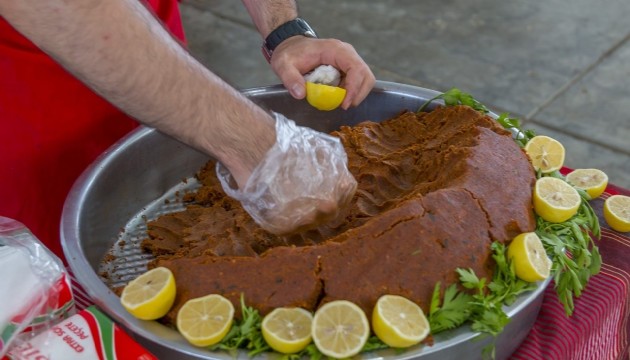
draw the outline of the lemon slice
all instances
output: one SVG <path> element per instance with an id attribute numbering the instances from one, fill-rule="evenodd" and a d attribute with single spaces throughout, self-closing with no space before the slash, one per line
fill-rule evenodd
<path id="1" fill-rule="evenodd" d="M 604 201 L 604 217 L 608 225 L 613 229 L 619 232 L 630 232 L 630 197 L 622 195 L 613 195 Z"/>
<path id="2" fill-rule="evenodd" d="M 391 347 L 400 348 L 405 348 L 419 343 L 429 334 L 430 326 L 421 308 L 415 303 L 403 297 L 394 295 L 384 295 L 379 298 L 373 311 L 372 318 L 372 323 L 373 331 L 380 340 Z"/>
<path id="3" fill-rule="evenodd" d="M 176 321 L 179 332 L 192 344 L 196 346 L 203 347 L 213 345 L 221 341 L 229 331 L 233 322 L 234 312 L 234 308 L 231 302 L 223 296 L 215 294 L 189 300 L 182 306 L 177 315 Z"/>
<path id="4" fill-rule="evenodd" d="M 608 176 L 603 171 L 596 169 L 577 169 L 566 175 L 566 180 L 574 186 L 587 192 L 592 199 L 599 197 L 604 191 L 608 183 Z"/>
<path id="5" fill-rule="evenodd" d="M 144 320 L 154 320 L 163 317 L 170 309 L 174 303 L 176 292 L 175 280 L 173 274 L 168 268 L 162 267 L 158 267 L 146 272 L 130 282 L 124 288 L 120 298 L 122 306 L 135 317 Z"/>
<path id="6" fill-rule="evenodd" d="M 298 352 L 304 349 L 312 340 L 311 333 L 311 329 L 313 318 L 312 314 L 306 310 L 301 308 L 277 308 L 265 316 L 261 324 L 262 334 L 268 345 L 273 349 L 281 353 L 290 354 Z"/>
<path id="7" fill-rule="evenodd" d="M 343 101 L 347 92 L 344 88 L 311 82 L 306 81 L 306 98 L 308 103 L 319 110 L 328 111 L 336 109 Z"/>
<path id="8" fill-rule="evenodd" d="M 540 239 L 536 233 L 531 232 L 529 233 L 523 233 L 515 237 L 508 247 L 507 256 L 513 262 L 515 271 L 517 277 L 525 281 L 532 282 L 543 280 L 549 277 L 552 264 L 546 252 Z"/>
<path id="9" fill-rule="evenodd" d="M 543 173 L 549 173 L 560 169 L 564 162 L 565 154 L 565 150 L 562 144 L 556 140 L 547 136 L 535 136 L 527 142 L 524 149 L 529 157 L 532 164 L 536 171 L 540 170 Z"/>
<path id="10" fill-rule="evenodd" d="M 359 353 L 367 341 L 370 333 L 370 327 L 366 316 L 362 309 L 355 304 L 345 300 L 335 300 L 324 305 L 315 312 L 311 331 L 313 340 L 317 348 L 325 355 L 336 358 L 347 358 L 355 355 Z"/>
<path id="11" fill-rule="evenodd" d="M 556 223 L 566 221 L 576 214 L 581 203 L 581 198 L 576 190 L 569 184 L 561 179 L 550 177 L 542 177 L 536 181 L 534 192 L 534 209 L 537 214 L 547 221 Z"/>

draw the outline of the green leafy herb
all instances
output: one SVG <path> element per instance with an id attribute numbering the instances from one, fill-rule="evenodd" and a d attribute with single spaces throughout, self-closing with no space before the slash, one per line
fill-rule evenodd
<path id="1" fill-rule="evenodd" d="M 425 102 L 420 108 L 417 112 L 422 112 L 431 103 L 436 100 L 443 100 L 445 106 L 466 105 L 476 110 L 484 113 L 488 113 L 489 111 L 485 106 L 475 99 L 468 93 L 464 92 L 457 88 L 453 88 Z"/>
<path id="2" fill-rule="evenodd" d="M 520 126 L 520 120 L 516 118 L 510 118 L 507 113 L 503 113 L 496 119 L 504 128 L 513 132 L 514 139 L 518 145 L 522 148 L 526 145 L 528 141 L 536 135 L 533 130 L 522 130 Z"/>
<path id="3" fill-rule="evenodd" d="M 565 313 L 569 316 L 574 312 L 574 297 L 579 297 L 582 293 L 592 275 L 599 273 L 602 261 L 598 248 L 594 242 L 593 238 L 599 239 L 601 235 L 598 218 L 588 201 L 590 198 L 587 193 L 582 190 L 578 190 L 581 196 L 582 201 L 577 213 L 570 219 L 561 223 L 551 223 L 537 216 L 537 234 L 541 239 L 546 251 L 552 258 L 552 273 L 554 277 L 556 291 L 565 309 Z M 551 176 L 565 179 L 560 173 L 556 172 L 545 176 Z"/>
<path id="4" fill-rule="evenodd" d="M 485 279 L 479 279 L 472 270 L 457 269 L 462 286 L 473 291 L 472 300 L 457 302 L 451 301 L 462 294 L 453 285 L 444 293 L 444 304 L 440 308 L 440 283 L 436 284 L 432 297 L 429 320 L 433 334 L 455 327 L 466 321 L 470 321 L 473 330 L 496 336 L 509 323 L 509 319 L 502 309 L 502 305 L 512 304 L 520 293 L 534 289 L 535 285 L 516 278 L 513 266 L 507 258 L 504 245 L 494 242 L 492 248 L 496 267 L 492 281 L 486 286 Z M 601 256 L 593 238 L 599 239 L 601 235 L 598 218 L 588 202 L 590 198 L 585 191 L 577 189 L 582 199 L 580 207 L 576 215 L 564 223 L 550 223 L 537 216 L 537 224 L 536 231 L 542 241 L 547 253 L 552 259 L 552 272 L 555 282 L 555 289 L 567 315 L 571 315 L 574 309 L 574 297 L 580 296 L 591 276 L 597 274 L 600 270 L 602 262 Z M 418 111 L 423 111 L 433 100 L 442 99 L 446 106 L 457 105 L 467 105 L 483 113 L 488 113 L 488 109 L 469 95 L 454 88 L 426 102 Z M 496 119 L 503 127 L 513 133 L 516 142 L 522 149 L 535 134 L 532 130 L 522 130 L 519 120 L 504 113 Z M 483 356 L 495 357 L 495 347 L 494 342 L 483 348 Z M 536 177 L 551 176 L 566 180 L 558 171 L 543 175 L 539 170 Z M 452 308 L 458 311 L 445 311 Z"/>
<path id="5" fill-rule="evenodd" d="M 435 286 L 430 307 L 429 320 L 431 332 L 433 334 L 458 327 L 468 320 L 472 311 L 472 296 L 466 293 L 457 291 L 457 287 L 454 283 L 446 289 L 444 293 L 444 298 L 442 303 L 440 303 L 440 283 L 438 282 Z"/>
<path id="6" fill-rule="evenodd" d="M 282 356 L 280 360 L 298 360 L 308 358 L 311 360 L 320 360 L 325 356 L 317 348 L 315 344 L 311 343 L 303 350 L 297 353 L 293 354 L 287 354 Z"/>
<path id="7" fill-rule="evenodd" d="M 362 349 L 361 352 L 368 352 L 383 349 L 389 348 L 389 346 L 384 343 L 376 336 L 372 336 L 370 337 L 369 337 L 366 343 Z"/>
<path id="8" fill-rule="evenodd" d="M 271 349 L 264 340 L 261 329 L 262 318 L 257 310 L 251 307 L 245 306 L 244 296 L 241 295 L 242 320 L 235 321 L 232 327 L 226 336 L 217 344 L 210 347 L 209 350 L 225 350 L 235 355 L 238 349 L 244 349 L 248 350 L 248 355 L 252 357 L 263 352 L 270 351 Z"/>
<path id="9" fill-rule="evenodd" d="M 496 269 L 494 273 L 492 282 L 488 286 L 495 301 L 507 305 L 511 305 L 521 293 L 534 290 L 537 285 L 521 280 L 516 276 L 513 264 L 507 257 L 505 245 L 495 241 L 491 246 L 493 252 L 492 256 L 496 264 Z"/>
<path id="10" fill-rule="evenodd" d="M 518 279 L 515 274 L 514 267 L 507 257 L 505 245 L 494 241 L 491 247 L 496 266 L 492 280 L 489 284 L 485 278 L 479 278 L 472 269 L 456 269 L 462 287 L 473 293 L 459 291 L 456 284 L 449 286 L 444 293 L 443 301 L 440 301 L 440 283 L 436 284 L 432 297 L 429 314 L 429 321 L 432 334 L 458 327 L 467 321 L 471 323 L 471 330 L 487 334 L 496 337 L 510 321 L 503 309 L 503 305 L 508 305 L 514 302 L 519 294 L 533 290 L 537 285 Z M 484 348 L 484 356 L 494 358 L 495 350 L 494 341 Z"/>

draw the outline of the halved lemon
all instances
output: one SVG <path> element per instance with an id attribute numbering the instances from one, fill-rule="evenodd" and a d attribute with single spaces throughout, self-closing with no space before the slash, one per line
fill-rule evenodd
<path id="1" fill-rule="evenodd" d="M 551 177 L 542 177 L 536 181 L 533 198 L 534 208 L 535 212 L 545 220 L 551 222 L 557 223 L 566 221 L 576 214 L 581 203 L 581 198 L 575 188 L 563 180 Z"/>
<path id="2" fill-rule="evenodd" d="M 550 137 L 540 135 L 534 137 L 528 141 L 524 148 L 533 166 L 536 171 L 540 170 L 543 173 L 549 173 L 560 169 L 563 165 L 565 157 L 565 150 L 562 144 L 558 141 Z"/>
<path id="3" fill-rule="evenodd" d="M 508 246 L 507 256 L 513 262 L 515 271 L 517 277 L 525 281 L 532 282 L 543 280 L 549 277 L 552 264 L 543 246 L 542 242 L 535 232 L 518 234 Z"/>
<path id="4" fill-rule="evenodd" d="M 608 176 L 602 171 L 598 169 L 576 169 L 566 175 L 566 180 L 574 186 L 587 192 L 592 199 L 599 197 L 604 191 L 608 183 Z"/>
<path id="5" fill-rule="evenodd" d="M 231 302 L 223 296 L 216 294 L 212 294 L 206 296 L 189 300 L 182 306 L 177 315 L 176 323 L 179 331 L 191 344 L 201 347 L 211 346 L 221 341 L 229 331 L 233 322 L 234 312 L 234 308 Z"/>
<path id="6" fill-rule="evenodd" d="M 604 203 L 604 211 L 603 211 L 606 222 L 611 228 L 619 232 L 630 232 L 630 197 L 622 195 L 612 195 Z"/>
<path id="7" fill-rule="evenodd" d="M 123 290 L 120 300 L 123 307 L 136 318 L 147 320 L 154 320 L 163 317 L 170 309 L 174 303 L 176 292 L 175 280 L 173 274 L 168 268 L 162 267 L 158 267 L 144 273 L 127 284 Z"/>
<path id="8" fill-rule="evenodd" d="M 372 314 L 372 323 L 373 331 L 380 340 L 391 347 L 400 348 L 404 348 L 412 346 L 422 341 L 429 334 L 430 326 L 421 308 L 415 303 L 401 296 L 393 295 L 383 295 L 378 300 Z"/>
<path id="9" fill-rule="evenodd" d="M 265 340 L 270 347 L 276 351 L 286 354 L 296 353 L 302 350 L 312 341 L 311 332 L 313 317 L 309 311 L 301 308 L 277 308 L 265 316 L 261 324 L 262 334 Z"/>
<path id="10" fill-rule="evenodd" d="M 336 109 L 343 101 L 346 94 L 346 90 L 340 87 L 310 82 L 306 81 L 306 99 L 308 103 L 319 110 L 328 111 Z"/>
<path id="11" fill-rule="evenodd" d="M 355 304 L 345 300 L 336 300 L 325 304 L 315 312 L 311 331 L 313 340 L 316 346 L 324 355 L 340 359 L 350 357 L 359 353 L 367 341 L 370 333 L 370 327 L 366 316 L 362 309 Z"/>

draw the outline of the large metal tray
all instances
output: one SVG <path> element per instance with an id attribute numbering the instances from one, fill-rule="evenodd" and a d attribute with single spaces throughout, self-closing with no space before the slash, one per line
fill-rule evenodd
<path id="1" fill-rule="evenodd" d="M 141 252 L 138 244 L 145 236 L 145 220 L 180 208 L 181 204 L 176 201 L 183 191 L 196 187 L 192 176 L 210 158 L 152 129 L 141 127 L 114 145 L 88 168 L 76 182 L 66 201 L 61 224 L 62 243 L 67 260 L 76 277 L 96 304 L 132 334 L 140 342 L 161 359 L 233 359 L 232 355 L 224 352 L 211 352 L 190 345 L 174 330 L 156 322 L 135 319 L 123 309 L 109 285 L 123 285 L 146 269 L 150 256 Z M 359 107 L 346 111 L 319 112 L 304 102 L 295 100 L 280 85 L 244 90 L 244 94 L 257 103 L 286 115 L 300 124 L 326 132 L 338 129 L 340 125 L 353 125 L 365 120 L 380 121 L 396 115 L 403 110 L 416 110 L 427 100 L 439 94 L 435 91 L 407 85 L 379 81 L 368 97 Z M 390 359 L 430 359 L 481 358 L 482 350 L 492 339 L 471 331 L 469 327 L 463 326 L 455 330 L 437 334 L 433 346 L 420 345 L 401 353 L 393 350 L 384 350 L 362 355 L 365 359 L 385 358 Z M 535 291 L 523 295 L 505 311 L 512 320 L 496 340 L 497 359 L 507 358 L 523 340 L 532 326 L 538 313 L 547 281 L 540 283 Z M 109 253 L 116 255 L 117 260 L 103 263 L 103 257 Z M 261 357 L 276 358 L 272 353 Z M 248 358 L 244 352 L 237 357 Z"/>

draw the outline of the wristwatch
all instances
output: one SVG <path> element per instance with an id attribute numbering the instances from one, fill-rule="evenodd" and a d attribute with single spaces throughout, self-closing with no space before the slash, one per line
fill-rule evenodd
<path id="1" fill-rule="evenodd" d="M 262 46 L 262 52 L 267 61 L 270 62 L 271 57 L 275 49 L 280 43 L 289 38 L 295 36 L 300 35 L 312 38 L 318 38 L 315 32 L 306 21 L 300 18 L 297 18 L 286 22 L 275 29 L 267 36 Z"/>

